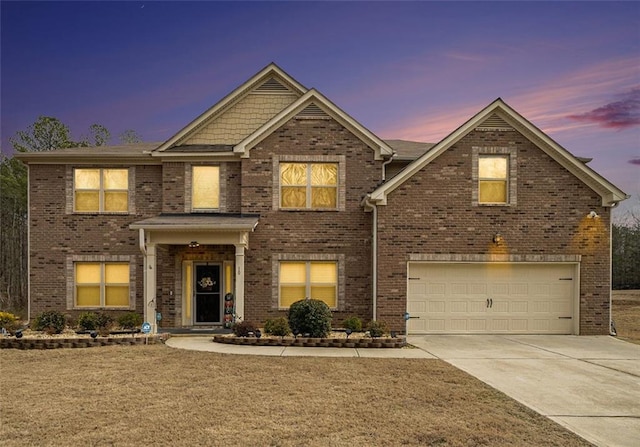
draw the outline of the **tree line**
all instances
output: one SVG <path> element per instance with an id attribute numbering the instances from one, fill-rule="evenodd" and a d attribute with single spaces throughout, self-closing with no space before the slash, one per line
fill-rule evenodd
<path id="1" fill-rule="evenodd" d="M 28 236 L 27 170 L 25 165 L 14 157 L 0 156 L 0 310 L 13 311 L 24 315 L 27 307 L 27 282 Z M 39 152 L 62 148 L 81 147 L 98 147 L 110 143 L 111 135 L 107 128 L 99 124 L 89 126 L 88 133 L 77 140 L 72 139 L 69 127 L 55 117 L 41 116 L 25 130 L 18 131 L 14 137 L 10 138 L 10 143 L 16 152 Z M 120 144 L 134 144 L 142 141 L 139 135 L 133 130 L 127 130 L 118 136 Z"/>

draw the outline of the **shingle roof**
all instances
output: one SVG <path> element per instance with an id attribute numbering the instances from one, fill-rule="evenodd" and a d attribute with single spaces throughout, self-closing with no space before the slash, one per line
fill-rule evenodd
<path id="1" fill-rule="evenodd" d="M 132 223 L 130 229 L 161 230 L 197 230 L 220 231 L 229 230 L 252 231 L 259 221 L 259 216 L 255 215 L 222 214 L 212 213 L 205 213 L 197 214 L 163 214 Z"/>
<path id="2" fill-rule="evenodd" d="M 414 160 L 432 148 L 436 144 L 432 143 L 417 142 L 404 140 L 384 140 L 396 153 L 395 160 Z"/>

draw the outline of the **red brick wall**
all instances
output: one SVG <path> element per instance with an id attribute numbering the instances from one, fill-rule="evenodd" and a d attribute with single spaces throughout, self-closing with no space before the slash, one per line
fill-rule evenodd
<path id="1" fill-rule="evenodd" d="M 31 318 L 46 310 L 59 310 L 75 317 L 81 312 L 67 309 L 67 258 L 72 255 L 132 255 L 136 266 L 135 285 L 136 311 L 143 313 L 143 293 L 142 256 L 139 249 L 137 232 L 129 229 L 129 223 L 158 214 L 161 208 L 161 166 L 135 166 L 135 214 L 120 215 L 96 214 L 65 214 L 67 200 L 74 200 L 68 177 L 72 171 L 63 165 L 42 165 L 34 164 L 29 167 L 30 187 L 29 193 L 30 199 L 30 288 Z"/>
<path id="2" fill-rule="evenodd" d="M 406 309 L 406 272 L 409 253 L 436 254 L 496 254 L 492 238 L 496 232 L 502 233 L 506 244 L 503 254 L 581 255 L 580 330 L 581 334 L 609 334 L 609 305 L 610 273 L 609 235 L 610 209 L 601 207 L 601 198 L 593 191 L 519 133 L 472 131 L 388 196 L 388 205 L 378 207 L 379 237 L 378 301 L 378 318 L 387 321 L 397 330 L 405 329 L 402 316 Z M 472 206 L 472 146 L 517 148 L 517 206 Z M 600 219 L 584 219 L 591 209 L 601 215 Z"/>
<path id="3" fill-rule="evenodd" d="M 340 326 L 345 316 L 356 315 L 367 321 L 371 318 L 371 238 L 372 218 L 370 213 L 365 213 L 361 204 L 363 198 L 381 179 L 381 161 L 374 160 L 374 152 L 334 120 L 305 120 L 292 119 L 250 151 L 250 158 L 242 160 L 242 212 L 260 214 L 260 221 L 254 233 L 250 233 L 249 248 L 246 253 L 245 290 L 245 319 L 260 323 L 269 318 L 286 314 L 277 308 L 277 294 L 272 285 L 273 255 L 278 253 L 297 254 L 342 254 L 345 258 L 345 297 L 339 297 L 339 311 L 334 312 L 334 326 Z M 273 158 L 281 155 L 294 155 L 327 156 L 344 155 L 346 162 L 345 211 L 279 211 L 273 209 Z"/>

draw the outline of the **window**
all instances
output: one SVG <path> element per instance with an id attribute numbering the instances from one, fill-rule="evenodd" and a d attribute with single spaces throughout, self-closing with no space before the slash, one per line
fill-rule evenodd
<path id="1" fill-rule="evenodd" d="M 293 303 L 302 299 L 309 298 L 323 301 L 331 308 L 337 308 L 337 262 L 323 262 L 308 261 L 304 262 L 280 262 L 279 267 L 279 307 L 284 308 L 288 307 Z"/>
<path id="2" fill-rule="evenodd" d="M 287 209 L 337 209 L 338 189 L 338 163 L 280 163 L 280 208 Z"/>
<path id="3" fill-rule="evenodd" d="M 129 307 L 130 303 L 130 274 L 129 263 L 110 263 L 88 262 L 77 262 L 75 265 L 75 307 Z"/>
<path id="4" fill-rule="evenodd" d="M 192 187 L 191 206 L 193 210 L 213 210 L 219 208 L 220 185 L 219 176 L 219 166 L 192 166 Z"/>
<path id="5" fill-rule="evenodd" d="M 478 198 L 478 202 L 482 204 L 504 204 L 508 203 L 508 183 L 509 161 L 508 156 L 487 156 L 481 155 L 478 159 L 478 185 L 479 191 Z"/>
<path id="6" fill-rule="evenodd" d="M 96 168 L 86 169 L 74 169 L 74 211 L 79 212 L 128 212 L 129 193 L 128 189 L 129 179 L 129 169 L 102 169 Z"/>

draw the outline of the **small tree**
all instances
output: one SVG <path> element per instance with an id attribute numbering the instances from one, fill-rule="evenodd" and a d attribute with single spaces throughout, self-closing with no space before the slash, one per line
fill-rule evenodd
<path id="1" fill-rule="evenodd" d="M 304 299 L 293 303 L 290 307 L 288 316 L 290 328 L 294 334 L 308 334 L 312 337 L 317 337 L 321 338 L 327 336 L 331 329 L 332 314 L 327 304 L 320 300 L 308 299 Z"/>

